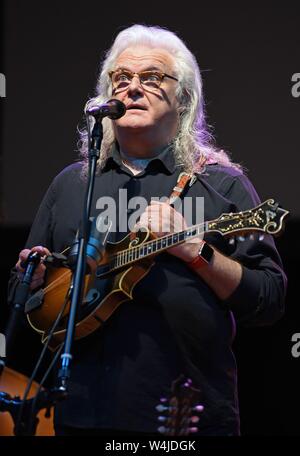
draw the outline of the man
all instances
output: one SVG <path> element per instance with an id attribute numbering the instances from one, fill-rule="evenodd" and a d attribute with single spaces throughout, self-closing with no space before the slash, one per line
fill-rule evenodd
<path id="1" fill-rule="evenodd" d="M 239 423 L 235 360 L 231 347 L 235 331 L 235 320 L 250 325 L 270 324 L 282 316 L 286 281 L 272 237 L 267 236 L 262 240 L 257 236 L 230 243 L 218 234 L 208 233 L 204 240 L 197 238 L 168 249 L 155 258 L 155 265 L 134 288 L 133 299 L 123 303 L 101 329 L 75 344 L 68 399 L 56 407 L 55 427 L 57 435 L 116 433 L 156 433 L 159 425 L 155 408 L 162 396 L 169 397 L 171 384 L 182 374 L 193 381 L 193 385 L 201 391 L 201 402 L 204 407 L 199 424 L 199 435 L 239 435 Z M 214 147 L 205 123 L 200 72 L 194 57 L 181 40 L 172 32 L 156 27 L 133 25 L 118 35 L 103 64 L 93 104 L 101 103 L 112 97 L 126 104 L 126 115 L 115 121 L 103 119 L 104 136 L 92 204 L 92 217 L 98 217 L 103 211 L 102 198 L 112 197 L 119 215 L 115 233 L 111 233 L 110 240 L 115 241 L 125 236 L 120 226 L 133 212 L 127 203 L 137 196 L 145 198 L 148 204 L 134 227 L 148 226 L 156 237 L 181 230 L 187 226 L 182 214 L 170 204 L 169 198 L 181 172 L 194 173 L 195 177 L 184 189 L 184 198 L 204 198 L 204 220 L 213 220 L 223 213 L 246 210 L 260 203 L 255 190 L 238 165 L 232 163 L 226 153 Z M 54 179 L 39 209 L 27 242 L 16 266 L 19 277 L 23 270 L 21 265 L 31 249 L 46 255 L 53 251 L 58 252 L 72 244 L 81 218 L 87 163 L 87 131 L 82 131 L 82 161 L 67 168 Z M 43 285 L 45 265 L 39 264 L 30 287 L 34 290 Z M 10 285 L 10 301 L 18 284 L 18 276 L 13 274 Z M 120 198 L 119 189 L 126 190 L 126 202 Z M 192 223 L 199 214 L 192 208 Z M 166 197 L 166 202 L 150 200 L 154 198 Z"/>

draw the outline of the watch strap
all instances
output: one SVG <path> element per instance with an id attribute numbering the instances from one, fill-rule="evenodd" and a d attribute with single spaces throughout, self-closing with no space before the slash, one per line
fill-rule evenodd
<path id="1" fill-rule="evenodd" d="M 212 257 L 214 253 L 214 249 L 208 244 L 203 240 L 201 243 L 197 256 L 191 261 L 186 263 L 191 269 L 196 270 L 201 268 L 207 265 L 211 262 Z"/>

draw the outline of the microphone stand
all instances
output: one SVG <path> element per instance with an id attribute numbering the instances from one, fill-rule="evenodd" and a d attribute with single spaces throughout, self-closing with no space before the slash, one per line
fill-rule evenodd
<path id="1" fill-rule="evenodd" d="M 50 418 L 50 410 L 56 403 L 64 398 L 61 391 L 55 388 L 52 389 L 40 391 L 37 398 L 28 399 L 24 402 L 20 397 L 16 396 L 13 398 L 8 394 L 4 392 L 0 392 L 0 412 L 9 412 L 14 422 L 14 436 L 35 436 L 37 426 L 39 422 L 39 418 L 36 416 L 41 409 L 46 409 L 45 417 Z M 32 420 L 32 406 L 34 402 L 34 416 Z M 20 410 L 22 410 L 22 416 L 20 421 Z"/>
<path id="2" fill-rule="evenodd" d="M 94 116 L 95 121 L 89 142 L 89 148 L 88 155 L 89 163 L 87 187 L 84 202 L 82 225 L 82 233 L 78 239 L 77 246 L 78 251 L 76 264 L 72 279 L 70 291 L 71 296 L 70 313 L 66 333 L 64 347 L 64 351 L 61 357 L 61 366 L 58 374 L 58 378 L 60 383 L 59 388 L 62 392 L 67 392 L 67 384 L 70 377 L 70 366 L 72 358 L 71 349 L 73 342 L 77 315 L 83 292 L 83 285 L 86 267 L 86 257 L 88 240 L 90 235 L 91 227 L 90 217 L 92 198 L 96 172 L 97 162 L 100 156 L 100 152 L 103 135 L 102 119 L 106 116 L 113 120 L 115 120 L 123 116 L 126 111 L 126 106 L 120 101 L 116 99 L 111 99 L 106 103 L 94 109 L 87 107 L 86 114 Z"/>
<path id="3" fill-rule="evenodd" d="M 15 340 L 17 335 L 19 331 L 20 325 L 24 312 L 25 304 L 29 296 L 30 292 L 30 286 L 33 274 L 37 266 L 40 262 L 40 254 L 37 252 L 31 252 L 28 256 L 24 265 L 25 270 L 24 275 L 16 291 L 16 295 L 14 299 L 13 305 L 5 331 L 5 338 L 7 350 L 7 359 L 12 351 Z M 6 363 L 2 357 L 0 360 L 0 376 L 4 368 Z"/>
<path id="4" fill-rule="evenodd" d="M 89 145 L 89 167 L 87 187 L 85 196 L 83 217 L 82 224 L 82 233 L 78 239 L 78 252 L 76 264 L 72 279 L 71 292 L 71 299 L 70 310 L 63 352 L 61 356 L 61 366 L 58 375 L 59 383 L 59 389 L 66 393 L 68 381 L 70 377 L 70 366 L 72 358 L 71 349 L 74 337 L 76 318 L 80 302 L 81 302 L 83 293 L 83 285 L 86 267 L 86 256 L 87 242 L 90 232 L 90 217 L 92 198 L 96 173 L 97 161 L 100 155 L 100 151 L 103 135 L 103 127 L 99 116 L 94 125 L 91 136 L 91 141 Z"/>
<path id="5" fill-rule="evenodd" d="M 32 405 L 35 401 L 36 406 L 35 409 L 36 414 L 43 408 L 47 409 L 46 416 L 50 417 L 50 408 L 59 400 L 65 397 L 64 392 L 55 389 L 48 391 L 41 391 L 36 399 L 29 399 L 24 401 L 18 396 L 12 397 L 4 391 L 0 391 L 0 412 L 9 412 L 14 422 L 14 435 L 35 435 L 36 428 L 38 424 L 39 420 L 35 415 L 32 425 L 27 423 L 31 423 L 30 419 L 32 410 Z M 30 286 L 34 272 L 40 261 L 40 254 L 37 252 L 31 252 L 26 259 L 24 267 L 25 269 L 24 275 L 17 289 L 13 305 L 5 331 L 8 358 L 12 351 L 20 326 L 24 313 L 24 308 L 30 293 Z M 4 371 L 6 364 L 3 358 L 0 361 L 0 376 Z"/>
<path id="6" fill-rule="evenodd" d="M 124 104 L 117 100 L 112 99 L 95 112 L 87 113 L 94 116 L 96 121 L 94 125 L 89 143 L 89 162 L 88 179 L 84 202 L 82 226 L 82 233 L 79 237 L 77 244 L 77 259 L 69 291 L 71 298 L 69 318 L 67 327 L 63 353 L 61 357 L 61 364 L 58 374 L 59 386 L 48 391 L 40 391 L 36 398 L 23 401 L 18 397 L 13 398 L 5 392 L 0 392 L 0 412 L 9 411 L 15 423 L 14 435 L 35 435 L 38 418 L 32 415 L 33 408 L 36 415 L 42 408 L 46 408 L 48 417 L 50 408 L 59 401 L 67 397 L 67 388 L 70 375 L 70 366 L 72 358 L 71 350 L 74 337 L 77 313 L 83 294 L 83 284 L 85 275 L 87 246 L 91 229 L 90 214 L 97 164 L 99 158 L 103 135 L 102 118 L 107 115 L 112 119 L 116 119 L 125 114 L 126 108 Z M 16 334 L 17 324 L 22 316 L 25 304 L 29 295 L 29 289 L 33 273 L 40 260 L 40 255 L 35 252 L 30 254 L 26 262 L 26 270 L 21 284 L 19 297 L 16 301 L 8 326 L 7 333 L 10 347 Z M 93 256 L 98 252 L 99 239 L 94 246 L 94 239 L 92 239 L 88 249 Z M 0 376 L 5 366 L 4 362 L 0 359 Z"/>

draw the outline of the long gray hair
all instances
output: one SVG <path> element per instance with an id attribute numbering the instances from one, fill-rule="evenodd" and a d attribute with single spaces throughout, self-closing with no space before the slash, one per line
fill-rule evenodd
<path id="1" fill-rule="evenodd" d="M 177 97 L 179 101 L 180 111 L 179 128 L 176 136 L 172 141 L 175 160 L 177 164 L 183 164 L 185 172 L 201 172 L 206 164 L 216 163 L 241 169 L 240 165 L 232 162 L 226 152 L 217 148 L 214 144 L 213 138 L 205 119 L 204 99 L 200 71 L 196 59 L 183 42 L 176 34 L 166 29 L 155 26 L 148 26 L 136 24 L 119 32 L 112 46 L 106 53 L 101 69 L 96 88 L 96 96 L 87 102 L 87 106 L 95 105 L 103 103 L 112 96 L 112 88 L 108 72 L 114 70 L 117 58 L 126 48 L 142 45 L 152 48 L 161 48 L 169 52 L 175 61 L 174 71 L 179 81 L 177 87 Z M 106 117 L 103 121 L 103 138 L 98 168 L 102 167 L 106 161 L 115 138 L 111 120 Z M 88 138 L 87 129 L 83 128 L 80 132 L 80 155 L 87 164 L 88 146 Z"/>

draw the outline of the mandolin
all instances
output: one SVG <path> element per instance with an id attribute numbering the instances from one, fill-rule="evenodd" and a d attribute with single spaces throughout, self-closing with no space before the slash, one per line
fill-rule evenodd
<path id="1" fill-rule="evenodd" d="M 131 299 L 134 287 L 150 270 L 155 263 L 155 256 L 169 248 L 180 244 L 189 239 L 211 232 L 219 233 L 224 236 L 243 235 L 254 232 L 259 232 L 277 235 L 282 231 L 285 217 L 290 213 L 283 209 L 271 198 L 256 207 L 242 212 L 221 214 L 219 218 L 193 226 L 185 230 L 160 237 L 155 237 L 148 228 L 143 229 L 136 232 L 131 232 L 120 241 L 116 243 L 107 242 L 104 255 L 98 265 L 95 273 L 86 274 L 85 279 L 83 300 L 79 310 L 75 330 L 75 339 L 80 339 L 89 335 L 102 326 L 118 307 L 122 303 Z M 57 317 L 61 313 L 59 324 L 48 342 L 50 350 L 56 350 L 63 341 L 65 336 L 70 306 L 70 288 L 72 273 L 68 267 L 61 267 L 53 268 L 49 267 L 45 279 L 45 286 L 32 295 L 26 305 L 27 318 L 33 329 L 41 334 L 43 344 L 48 340 L 48 336 Z"/>

